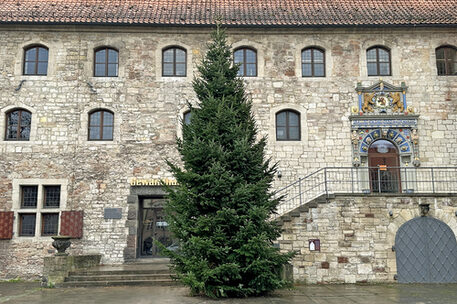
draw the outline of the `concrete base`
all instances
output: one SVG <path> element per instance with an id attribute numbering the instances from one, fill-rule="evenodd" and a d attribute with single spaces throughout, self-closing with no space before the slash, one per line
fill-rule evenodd
<path id="1" fill-rule="evenodd" d="M 43 280 L 42 285 L 48 287 L 52 287 L 59 283 L 64 282 L 65 277 L 67 277 L 70 271 L 74 271 L 80 269 L 84 269 L 89 268 L 100 265 L 101 255 L 85 255 L 83 256 L 59 256 L 45 257 L 44 259 Z"/>

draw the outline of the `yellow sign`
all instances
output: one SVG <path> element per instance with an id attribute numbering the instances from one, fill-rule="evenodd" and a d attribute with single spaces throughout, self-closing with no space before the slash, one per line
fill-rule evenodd
<path id="1" fill-rule="evenodd" d="M 169 178 L 161 179 L 140 179 L 134 178 L 130 180 L 130 185 L 133 186 L 161 186 L 164 184 L 169 186 L 178 185 L 177 181 L 174 179 L 167 179 Z"/>

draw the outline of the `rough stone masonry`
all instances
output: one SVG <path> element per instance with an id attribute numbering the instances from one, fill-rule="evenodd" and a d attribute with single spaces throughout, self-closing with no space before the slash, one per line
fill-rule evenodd
<path id="1" fill-rule="evenodd" d="M 0 32 L 0 135 L 0 210 L 12 210 L 16 203 L 13 198 L 13 181 L 18 180 L 38 180 L 62 179 L 67 181 L 66 209 L 84 210 L 83 239 L 73 241 L 70 254 L 101 254 L 104 264 L 122 263 L 126 260 L 125 249 L 136 247 L 137 204 L 128 205 L 131 178 L 171 178 L 164 160 L 177 160 L 174 138 L 180 134 L 179 122 L 189 103 L 197 102 L 191 83 L 204 52 L 210 29 L 186 28 L 59 26 L 4 26 Z M 229 29 L 228 35 L 233 47 L 246 46 L 257 49 L 258 77 L 245 78 L 248 93 L 252 101 L 260 136 L 268 136 L 268 156 L 278 163 L 283 176 L 275 181 L 275 188 L 286 185 L 300 177 L 326 166 L 352 166 L 349 116 L 351 107 L 357 105 L 356 84 L 360 82 L 367 87 L 380 79 L 367 76 L 366 51 L 370 46 L 381 45 L 391 49 L 392 75 L 382 79 L 397 86 L 404 81 L 408 87 L 408 102 L 419 116 L 421 166 L 457 166 L 456 110 L 457 100 L 457 82 L 454 76 L 437 76 L 435 48 L 457 42 L 457 31 L 444 28 L 300 29 Z M 409 203 L 402 203 L 401 199 L 346 197 L 321 206 L 285 225 L 285 232 L 282 237 L 282 248 L 301 251 L 294 264 L 295 279 L 311 282 L 349 282 L 391 280 L 394 268 L 387 240 L 395 224 L 388 217 L 386 207 L 390 204 L 396 218 L 410 218 L 416 198 L 408 198 Z M 51 239 L 47 237 L 21 237 L 15 234 L 11 240 L 0 240 L 0 278 L 33 278 L 41 275 L 44 257 L 52 254 Z M 5 141 L 3 135 L 7 111 L 17 107 L 28 109 L 33 115 L 30 141 Z M 100 108 L 111 110 L 114 114 L 114 139 L 110 141 L 87 141 L 88 111 Z M 49 48 L 49 66 L 47 76 L 22 76 L 24 47 L 40 43 Z M 284 109 L 293 109 L 300 113 L 301 141 L 275 141 L 275 113 Z M 187 52 L 187 77 L 161 77 L 162 48 L 172 45 L 183 47 Z M 100 46 L 110 46 L 119 50 L 119 77 L 93 77 L 94 49 Z M 301 78 L 301 50 L 308 46 L 318 46 L 325 50 L 326 77 Z M 326 241 L 320 254 L 314 255 L 307 254 L 303 241 L 312 234 L 313 230 Z M 122 219 L 103 219 L 104 208 L 122 208 Z M 445 199 L 436 199 L 436 213 L 446 217 Z M 450 223 L 456 234 L 455 216 Z M 307 217 L 314 219 L 309 223 L 304 222 Z M 17 215 L 14 224 L 18 225 Z"/>

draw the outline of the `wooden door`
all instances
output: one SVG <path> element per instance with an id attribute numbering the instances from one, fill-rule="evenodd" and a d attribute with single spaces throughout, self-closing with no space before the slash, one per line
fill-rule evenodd
<path id="1" fill-rule="evenodd" d="M 368 151 L 368 159 L 369 163 L 371 191 L 381 193 L 394 193 L 401 192 L 400 167 L 398 150 L 394 144 L 386 140 L 379 140 L 372 143 Z"/>

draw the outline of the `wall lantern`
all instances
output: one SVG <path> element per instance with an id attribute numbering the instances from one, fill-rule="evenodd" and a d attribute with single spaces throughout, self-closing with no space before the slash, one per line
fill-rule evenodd
<path id="1" fill-rule="evenodd" d="M 310 239 L 309 242 L 309 250 L 312 251 L 316 251 L 320 252 L 320 240 L 318 239 Z"/>

